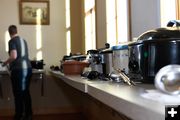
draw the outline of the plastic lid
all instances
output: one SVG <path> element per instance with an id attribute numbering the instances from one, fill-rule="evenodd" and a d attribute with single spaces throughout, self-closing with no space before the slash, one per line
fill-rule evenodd
<path id="1" fill-rule="evenodd" d="M 112 50 L 121 50 L 128 49 L 128 45 L 120 45 L 116 46 L 112 46 Z"/>
<path id="2" fill-rule="evenodd" d="M 101 51 L 99 52 L 101 53 L 112 53 L 112 50 L 110 49 L 105 49 Z"/>

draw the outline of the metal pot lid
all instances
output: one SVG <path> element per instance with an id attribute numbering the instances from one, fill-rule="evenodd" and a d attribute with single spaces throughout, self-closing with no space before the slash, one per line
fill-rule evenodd
<path id="1" fill-rule="evenodd" d="M 137 41 L 142 41 L 153 40 L 164 39 L 168 39 L 166 40 L 171 39 L 180 39 L 180 27 L 167 27 L 165 28 L 159 28 L 154 30 L 150 30 L 144 33 L 138 37 Z"/>

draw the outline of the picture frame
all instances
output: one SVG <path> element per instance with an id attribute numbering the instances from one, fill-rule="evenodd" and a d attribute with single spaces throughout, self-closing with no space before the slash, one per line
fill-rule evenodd
<path id="1" fill-rule="evenodd" d="M 21 24 L 32 25 L 49 25 L 50 23 L 50 14 L 49 5 L 49 1 L 45 0 L 47 1 L 38 0 L 40 1 L 35 0 L 37 1 L 31 0 L 26 1 L 24 0 L 20 0 L 19 3 L 19 14 L 20 24 L 23 25 Z"/>

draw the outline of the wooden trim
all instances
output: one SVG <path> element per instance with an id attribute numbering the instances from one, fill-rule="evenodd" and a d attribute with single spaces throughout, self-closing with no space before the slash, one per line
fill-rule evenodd
<path id="1" fill-rule="evenodd" d="M 176 0 L 176 19 L 179 20 L 180 18 L 180 0 Z"/>
<path id="2" fill-rule="evenodd" d="M 128 30 L 129 33 L 129 36 L 128 37 L 129 41 L 132 41 L 132 31 L 131 18 L 132 20 L 131 15 L 131 0 L 128 0 L 128 16 L 129 14 L 128 23 L 129 23 L 128 26 L 129 30 L 128 28 L 129 32 Z"/>

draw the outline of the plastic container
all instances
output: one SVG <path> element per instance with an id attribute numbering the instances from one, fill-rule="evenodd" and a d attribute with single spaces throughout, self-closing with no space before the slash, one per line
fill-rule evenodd
<path id="1" fill-rule="evenodd" d="M 120 69 L 124 71 L 125 71 L 126 74 L 128 74 L 128 64 L 129 60 L 128 49 L 128 45 L 117 45 L 119 46 L 114 46 L 112 47 L 113 53 L 113 60 L 112 58 L 113 62 L 113 68 L 116 69 Z"/>

